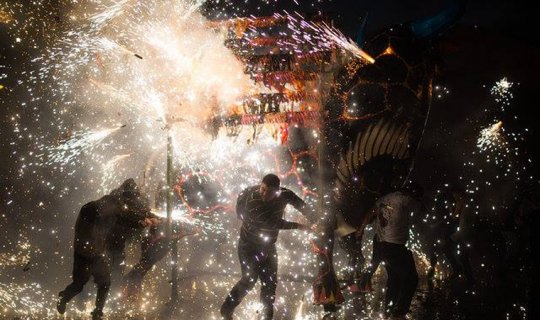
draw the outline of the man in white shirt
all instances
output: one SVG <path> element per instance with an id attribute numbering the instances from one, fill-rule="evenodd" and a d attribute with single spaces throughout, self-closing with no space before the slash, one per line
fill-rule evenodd
<path id="1" fill-rule="evenodd" d="M 387 310 L 391 315 L 398 317 L 404 317 L 408 311 L 417 286 L 418 277 L 412 252 L 405 245 L 409 237 L 410 217 L 415 214 L 419 214 L 422 206 L 418 200 L 423 192 L 420 186 L 412 184 L 406 190 L 393 192 L 382 197 L 377 201 L 375 209 L 376 210 L 375 225 L 376 235 L 373 246 L 373 259 L 372 264 L 375 269 L 379 262 L 383 262 L 388 276 L 385 302 Z"/>

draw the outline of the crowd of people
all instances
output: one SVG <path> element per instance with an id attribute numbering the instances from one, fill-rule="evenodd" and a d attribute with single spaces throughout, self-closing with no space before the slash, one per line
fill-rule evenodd
<path id="1" fill-rule="evenodd" d="M 425 218 L 426 207 L 422 204 L 423 190 L 419 184 L 410 183 L 401 189 L 379 197 L 367 222 L 373 225 L 374 233 L 372 258 L 368 265 L 363 257 L 352 265 L 357 269 L 352 274 L 360 275 L 351 281 L 361 291 L 372 291 L 371 280 L 378 267 L 383 266 L 387 276 L 384 305 L 384 312 L 395 319 L 404 319 L 409 311 L 418 283 L 418 273 L 413 254 L 407 246 L 412 227 L 421 235 L 422 249 L 429 261 L 428 280 L 433 278 L 437 262 L 444 257 L 451 269 L 451 278 L 462 277 L 470 287 L 475 283 L 469 257 L 469 251 L 463 235 L 463 213 L 466 208 L 464 191 L 457 188 L 450 189 L 442 210 L 444 214 L 427 224 Z M 98 289 L 92 319 L 103 319 L 103 310 L 111 283 L 111 272 L 120 268 L 125 258 L 126 241 L 144 230 L 148 230 L 141 242 L 141 256 L 139 262 L 123 276 L 124 290 L 128 297 L 137 297 L 141 290 L 142 280 L 155 264 L 168 254 L 171 240 L 178 239 L 191 233 L 164 235 L 165 220 L 152 213 L 148 198 L 141 192 L 133 179 L 128 179 L 118 188 L 100 199 L 86 204 L 81 209 L 75 225 L 74 254 L 72 281 L 59 295 L 57 307 L 59 313 L 63 315 L 69 301 L 83 290 L 84 286 L 92 276 Z M 263 306 L 262 319 L 268 320 L 273 318 L 278 280 L 278 255 L 276 244 L 280 230 L 299 229 L 316 233 L 321 231 L 316 212 L 292 191 L 281 186 L 280 180 L 274 173 L 262 177 L 260 184 L 243 190 L 238 197 L 236 204 L 237 217 L 242 222 L 238 244 L 238 256 L 240 264 L 241 277 L 225 298 L 219 312 L 224 320 L 233 319 L 235 309 L 260 279 L 261 284 L 260 301 Z M 535 196 L 527 198 L 520 207 L 521 216 L 532 216 L 529 211 L 538 211 L 539 203 Z M 306 223 L 287 221 L 284 217 L 286 205 L 290 205 L 304 215 Z M 531 290 L 531 295 L 537 295 L 537 291 Z"/>
<path id="2" fill-rule="evenodd" d="M 137 300 L 140 296 L 141 286 L 144 276 L 150 271 L 153 266 L 167 255 L 170 249 L 170 241 L 191 234 L 189 233 L 175 233 L 167 236 L 164 229 L 166 220 L 152 213 L 149 200 L 141 191 L 133 179 L 128 179 L 118 188 L 98 200 L 87 203 L 80 210 L 75 226 L 74 249 L 74 258 L 72 276 L 72 281 L 59 295 L 57 309 L 60 314 L 65 314 L 67 303 L 82 291 L 84 286 L 92 277 L 97 287 L 97 294 L 92 319 L 103 319 L 103 310 L 111 284 L 111 273 L 123 274 L 123 266 L 125 259 L 126 242 L 137 234 L 142 234 L 143 230 L 148 230 L 141 242 L 141 255 L 139 261 L 123 278 L 123 289 L 127 298 Z"/>

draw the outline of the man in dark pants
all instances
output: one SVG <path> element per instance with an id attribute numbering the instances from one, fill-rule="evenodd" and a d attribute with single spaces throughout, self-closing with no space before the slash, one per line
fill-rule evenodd
<path id="1" fill-rule="evenodd" d="M 128 299 L 138 300 L 140 297 L 142 282 L 145 275 L 150 271 L 153 266 L 167 255 L 170 249 L 170 242 L 163 234 L 164 232 L 157 226 L 163 224 L 161 221 L 155 224 L 150 228 L 148 236 L 143 238 L 141 242 L 141 256 L 139 261 L 125 277 L 124 276 L 125 286 L 124 291 Z"/>
<path id="2" fill-rule="evenodd" d="M 373 259 L 372 264 L 375 269 L 379 263 L 383 261 L 387 274 L 387 286 L 385 302 L 387 311 L 392 315 L 398 317 L 405 317 L 408 311 L 417 286 L 418 277 L 412 252 L 405 246 L 409 233 L 409 220 L 411 215 L 418 214 L 421 209 L 421 205 L 413 196 L 419 197 L 421 190 L 419 186 L 412 186 L 406 191 L 398 191 L 381 197 L 376 204 L 377 215 L 375 219 L 376 227 L 376 235 L 373 245 Z"/>
<path id="3" fill-rule="evenodd" d="M 111 271 L 113 278 L 122 278 L 124 273 L 125 252 L 126 244 L 130 241 L 137 237 L 142 237 L 144 229 L 141 225 L 135 225 L 135 226 L 123 223 L 121 221 L 115 224 L 109 233 L 106 240 L 106 252 L 111 264 Z M 160 218 L 151 212 L 150 203 L 149 199 L 145 194 L 135 190 L 131 197 L 133 198 L 132 204 L 138 207 L 132 208 L 138 213 L 156 224 L 160 224 Z"/>
<path id="4" fill-rule="evenodd" d="M 187 228 L 181 225 L 181 232 L 176 232 L 169 238 L 165 236 L 166 219 L 161 218 L 151 217 L 152 222 L 149 229 L 148 235 L 143 238 L 141 242 L 141 256 L 139 261 L 124 278 L 125 283 L 124 292 L 129 300 L 136 301 L 140 299 L 141 288 L 143 279 L 153 266 L 165 257 L 169 253 L 171 240 L 175 241 L 189 235 L 195 235 L 201 231 L 199 229 Z"/>
<path id="5" fill-rule="evenodd" d="M 235 309 L 260 278 L 262 284 L 260 298 L 264 307 L 263 314 L 263 319 L 268 320 L 273 318 L 273 306 L 275 299 L 275 293 L 277 285 L 277 274 L 278 258 L 275 245 L 280 229 L 295 229 L 310 230 L 310 226 L 283 220 L 285 205 L 290 204 L 304 215 L 307 215 L 307 207 L 304 201 L 291 191 L 285 188 L 280 188 L 280 180 L 275 174 L 268 174 L 262 180 L 261 184 L 245 189 L 238 197 L 236 208 L 238 217 L 242 222 L 238 247 L 238 253 L 241 266 L 242 277 L 230 292 L 220 310 L 224 319 L 231 319 Z"/>
<path id="6" fill-rule="evenodd" d="M 65 312 L 67 303 L 81 291 L 92 275 L 97 286 L 97 292 L 95 308 L 92 314 L 92 319 L 102 319 L 104 306 L 110 285 L 110 266 L 105 256 L 105 245 L 107 237 L 116 223 L 134 227 L 144 227 L 149 223 L 145 213 L 140 210 L 145 207 L 138 203 L 138 192 L 137 187 L 133 179 L 127 179 L 120 188 L 96 201 L 85 204 L 81 209 L 75 225 L 73 280 L 59 295 L 59 300 L 57 306 L 58 311 L 61 315 Z"/>

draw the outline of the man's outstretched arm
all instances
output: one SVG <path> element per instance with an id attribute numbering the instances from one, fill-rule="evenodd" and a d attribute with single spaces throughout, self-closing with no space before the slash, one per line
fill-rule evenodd
<path id="1" fill-rule="evenodd" d="M 287 194 L 288 204 L 290 204 L 304 216 L 312 223 L 314 223 L 317 221 L 316 214 L 315 210 L 293 192 L 289 190 L 286 190 Z"/>
<path id="2" fill-rule="evenodd" d="M 250 226 L 260 229 L 266 229 L 271 230 L 280 229 L 284 230 L 297 229 L 309 229 L 309 227 L 303 224 L 295 222 L 284 220 L 286 219 L 269 220 L 263 221 L 252 219 L 248 217 L 244 217 L 242 220 Z"/>

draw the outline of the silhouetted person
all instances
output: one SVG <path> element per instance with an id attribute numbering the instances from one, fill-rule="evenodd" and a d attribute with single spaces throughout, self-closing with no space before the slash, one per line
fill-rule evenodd
<path id="1" fill-rule="evenodd" d="M 242 300 L 255 285 L 259 278 L 262 284 L 260 298 L 264 308 L 262 315 L 264 320 L 273 319 L 273 308 L 277 283 L 277 274 L 278 258 L 275 244 L 280 229 L 297 229 L 310 230 L 309 226 L 284 220 L 283 216 L 285 207 L 289 204 L 306 216 L 307 209 L 305 202 L 289 189 L 280 188 L 280 179 L 275 174 L 268 174 L 262 180 L 261 184 L 245 189 L 238 197 L 236 207 L 238 217 L 242 222 L 238 247 L 238 253 L 241 266 L 242 277 L 230 292 L 222 306 L 220 312 L 224 319 L 231 319 L 235 308 L 240 304 Z"/>
<path id="2" fill-rule="evenodd" d="M 169 253 L 171 241 L 165 234 L 166 219 L 160 218 L 150 218 L 152 220 L 148 234 L 141 240 L 141 256 L 138 262 L 124 278 L 125 282 L 125 293 L 127 298 L 130 299 L 138 300 L 140 297 L 142 282 L 146 274 L 151 270 L 153 266 L 165 257 Z M 172 240 L 177 240 L 189 235 L 195 235 L 199 230 L 182 230 L 182 233 L 176 233 L 172 235 Z"/>
<path id="3" fill-rule="evenodd" d="M 123 223 L 123 221 L 119 221 L 113 226 L 106 239 L 106 251 L 107 255 L 110 260 L 112 274 L 121 278 L 124 271 L 123 267 L 125 260 L 125 250 L 127 242 L 137 237 L 141 237 L 144 230 L 144 227 L 140 225 L 131 225 Z M 150 203 L 148 198 L 145 194 L 141 193 L 136 189 L 132 195 L 133 199 L 133 203 L 137 205 L 136 211 L 141 215 L 153 221 L 159 220 L 159 217 L 151 213 Z"/>
<path id="4" fill-rule="evenodd" d="M 418 283 L 418 276 L 412 252 L 405 246 L 409 236 L 411 214 L 418 214 L 422 207 L 418 200 L 424 191 L 420 187 L 412 183 L 408 189 L 391 193 L 380 198 L 376 203 L 376 208 L 375 226 L 376 234 L 373 244 L 373 257 L 371 265 L 370 276 L 374 273 L 379 263 L 383 262 L 387 273 L 387 281 L 385 303 L 387 312 L 394 316 L 403 317 L 407 314 Z"/>
<path id="5" fill-rule="evenodd" d="M 104 306 L 110 286 L 110 266 L 105 255 L 105 246 L 107 237 L 114 226 L 118 223 L 131 227 L 144 226 L 149 222 L 145 217 L 145 206 L 138 202 L 138 191 L 134 179 L 127 179 L 120 188 L 97 200 L 86 204 L 82 207 L 78 216 L 75 227 L 74 248 L 74 260 L 72 278 L 72 282 L 60 293 L 57 308 L 60 315 L 65 312 L 67 303 L 81 291 L 92 275 L 97 286 L 97 293 L 94 310 L 92 314 L 92 319 L 102 319 Z"/>

